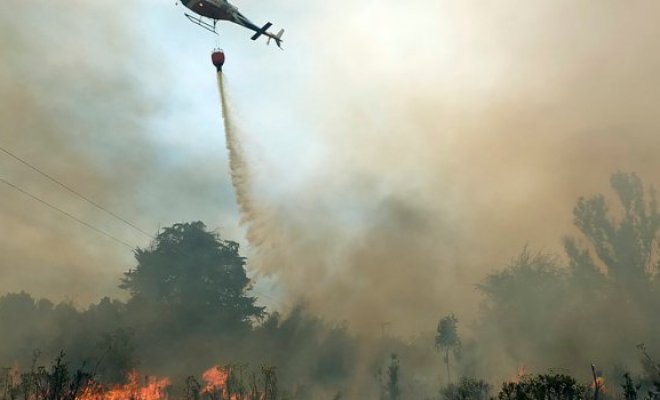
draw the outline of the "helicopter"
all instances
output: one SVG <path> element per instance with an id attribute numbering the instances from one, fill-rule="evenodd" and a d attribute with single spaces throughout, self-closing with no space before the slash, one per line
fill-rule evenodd
<path id="1" fill-rule="evenodd" d="M 263 35 L 268 38 L 267 43 L 268 45 L 272 39 L 280 49 L 283 40 L 281 39 L 285 29 L 281 29 L 276 35 L 267 30 L 272 26 L 272 22 L 268 22 L 260 28 L 238 11 L 237 7 L 231 4 L 226 0 L 180 0 L 183 5 L 194 12 L 196 16 L 184 13 L 187 18 L 192 22 L 209 31 L 217 34 L 216 28 L 218 20 L 226 20 L 238 24 L 255 32 L 251 38 L 253 41 Z"/>

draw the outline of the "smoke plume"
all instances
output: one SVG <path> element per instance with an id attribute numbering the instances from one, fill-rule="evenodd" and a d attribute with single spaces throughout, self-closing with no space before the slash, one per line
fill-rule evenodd
<path id="1" fill-rule="evenodd" d="M 264 122 L 262 135 L 285 136 L 282 147 L 270 146 L 271 160 L 253 168 L 254 196 L 273 208 L 272 232 L 280 244 L 250 263 L 263 274 L 275 276 L 292 299 L 305 298 L 309 307 L 332 319 L 349 320 L 354 328 L 379 334 L 381 323 L 391 322 L 391 332 L 405 334 L 433 328 L 439 317 L 453 311 L 465 322 L 475 316 L 480 297 L 474 287 L 490 272 L 501 268 L 526 245 L 560 253 L 562 235 L 573 234 L 572 209 L 578 197 L 608 191 L 608 175 L 617 170 L 636 171 L 648 184 L 656 184 L 659 119 L 653 109 L 659 102 L 658 53 L 650 52 L 659 29 L 650 16 L 658 13 L 657 4 L 631 7 L 609 3 L 585 6 L 565 1 L 537 5 L 502 2 L 486 7 L 472 3 L 421 1 L 412 6 L 395 1 L 380 2 L 377 11 L 370 2 L 343 2 L 308 7 L 316 17 L 298 26 L 303 43 L 286 51 L 289 58 L 306 60 L 292 75 L 305 81 L 295 95 L 306 100 L 291 112 L 291 120 L 310 129 L 290 133 Z M 290 85 L 286 79 L 275 92 L 285 97 Z M 287 144 L 301 140 L 314 145 L 303 149 Z M 376 13 L 379 22 L 376 28 L 369 23 Z M 272 182 L 284 182 L 273 194 Z M 330 38 L 319 49 L 318 37 Z"/>

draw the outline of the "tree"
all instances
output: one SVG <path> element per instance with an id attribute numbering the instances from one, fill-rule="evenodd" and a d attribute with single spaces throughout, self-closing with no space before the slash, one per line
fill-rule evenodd
<path id="1" fill-rule="evenodd" d="M 647 284 L 660 266 L 654 256 L 658 248 L 658 234 L 660 230 L 660 217 L 655 190 L 651 187 L 648 191 L 648 201 L 641 179 L 634 173 L 617 172 L 611 176 L 610 183 L 616 194 L 621 205 L 620 215 L 617 219 L 611 215 L 604 196 L 597 195 L 588 199 L 580 198 L 573 211 L 575 224 L 586 238 L 594 250 L 598 260 L 609 276 L 629 289 L 637 290 Z M 592 259 L 587 249 L 581 249 L 573 238 L 565 238 L 565 245 L 574 273 L 593 277 L 599 274 L 597 262 Z"/>
<path id="2" fill-rule="evenodd" d="M 382 392 L 380 398 L 390 400 L 397 400 L 401 398 L 400 368 L 398 356 L 395 354 L 391 354 L 390 359 L 390 363 L 387 369 L 385 378 L 387 378 L 383 385 L 381 370 L 379 369 L 378 375 L 380 375 Z"/>
<path id="3" fill-rule="evenodd" d="M 561 358 L 566 354 L 564 345 L 557 341 L 555 335 L 563 334 L 566 328 L 566 324 L 558 323 L 563 315 L 568 315 L 572 312 L 569 306 L 574 295 L 568 291 L 567 274 L 556 256 L 543 252 L 533 253 L 525 247 L 522 252 L 511 260 L 504 269 L 490 274 L 482 284 L 478 285 L 478 289 L 484 296 L 481 306 L 481 319 L 478 331 L 482 343 L 490 343 L 512 359 L 517 364 L 540 361 L 542 359 L 552 365 L 555 356 Z"/>
<path id="4" fill-rule="evenodd" d="M 119 328 L 111 333 L 103 333 L 100 339 L 97 343 L 97 347 L 101 351 L 101 355 L 98 360 L 95 367 L 96 376 L 105 382 L 121 382 L 136 366 L 135 348 L 133 342 L 133 332 L 129 330 Z"/>
<path id="5" fill-rule="evenodd" d="M 443 361 L 445 362 L 446 366 L 448 382 L 451 382 L 449 353 L 452 352 L 455 360 L 460 357 L 461 343 L 457 330 L 457 326 L 458 320 L 453 313 L 450 315 L 445 317 L 440 320 L 437 327 L 437 333 L 435 339 L 435 346 L 437 351 L 444 352 L 444 356 Z"/>
<path id="6" fill-rule="evenodd" d="M 503 270 L 490 274 L 479 288 L 484 295 L 478 332 L 480 345 L 489 346 L 499 352 L 492 357 L 509 357 L 514 364 L 533 363 L 537 366 L 575 365 L 588 362 L 584 354 L 602 354 L 602 363 L 612 363 L 625 358 L 627 353 L 619 346 L 631 337 L 652 342 L 660 326 L 657 310 L 660 305 L 660 291 L 653 283 L 660 283 L 659 247 L 660 217 L 654 189 L 647 190 L 637 175 L 619 172 L 612 175 L 610 183 L 616 195 L 616 207 L 609 207 L 605 197 L 601 195 L 579 199 L 573 211 L 574 222 L 586 244 L 569 237 L 564 240 L 567 265 L 559 257 L 544 253 L 532 254 L 526 249 Z"/>
<path id="7" fill-rule="evenodd" d="M 245 269 L 245 258 L 239 254 L 239 246 L 236 242 L 222 240 L 217 233 L 208 231 L 202 222 L 176 224 L 163 230 L 157 236 L 149 248 L 135 250 L 137 266 L 125 273 L 120 287 L 129 291 L 132 296 L 131 302 L 158 307 L 166 314 L 173 314 L 173 319 L 187 326 L 208 324 L 212 322 L 219 322 L 225 325 L 249 325 L 252 320 L 262 318 L 264 314 L 264 308 L 255 305 L 256 299 L 247 295 L 246 291 L 250 289 L 250 282 Z"/>
<path id="8" fill-rule="evenodd" d="M 387 386 L 390 400 L 397 400 L 401 397 L 400 380 L 400 370 L 398 357 L 394 353 L 391 356 L 391 362 L 388 368 L 388 381 Z"/>

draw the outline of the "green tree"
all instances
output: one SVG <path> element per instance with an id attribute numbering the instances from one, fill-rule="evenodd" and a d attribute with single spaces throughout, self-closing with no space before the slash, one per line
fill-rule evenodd
<path id="1" fill-rule="evenodd" d="M 605 331 L 616 332 L 623 338 L 627 334 L 651 341 L 660 325 L 660 320 L 656 316 L 660 301 L 660 279 L 660 214 L 654 187 L 646 189 L 641 179 L 634 173 L 617 172 L 610 177 L 610 184 L 616 196 L 616 207 L 610 206 L 603 195 L 579 199 L 573 211 L 575 224 L 586 239 L 587 244 L 580 244 L 575 238 L 564 238 L 565 249 L 569 260 L 570 282 L 574 296 L 575 310 L 582 315 L 578 317 L 586 325 L 598 326 Z M 605 321 L 599 321 L 597 316 L 606 312 L 611 314 L 611 309 L 620 310 L 618 320 L 628 322 L 615 327 L 606 325 Z M 634 330 L 634 312 L 643 315 L 648 324 L 648 328 Z"/>
<path id="2" fill-rule="evenodd" d="M 449 384 L 451 382 L 450 367 L 450 352 L 452 352 L 456 361 L 460 357 L 461 343 L 458 333 L 457 326 L 458 320 L 453 313 L 441 319 L 438 324 L 435 340 L 435 346 L 437 351 L 444 353 L 443 360 L 445 362 L 448 381 Z"/>
<path id="3" fill-rule="evenodd" d="M 117 328 L 114 332 L 101 334 L 101 337 L 97 343 L 97 346 L 101 354 L 96 364 L 95 369 L 97 379 L 101 380 L 107 383 L 118 382 L 122 381 L 136 365 L 135 349 L 133 341 L 134 332 L 121 328 Z"/>
<path id="4" fill-rule="evenodd" d="M 239 246 L 236 242 L 222 240 L 217 233 L 208 231 L 202 222 L 176 224 L 161 231 L 149 248 L 135 250 L 137 266 L 125 273 L 120 287 L 129 291 L 132 297 L 129 304 L 150 307 L 154 306 L 160 308 L 164 315 L 172 315 L 172 320 L 189 327 L 203 325 L 218 327 L 214 322 L 226 326 L 249 326 L 252 320 L 263 318 L 265 309 L 255 305 L 256 299 L 245 294 L 251 287 L 245 268 L 245 258 L 239 254 Z"/>
<path id="5" fill-rule="evenodd" d="M 498 347 L 518 364 L 536 361 L 537 355 L 550 363 L 558 361 L 554 357 L 564 357 L 564 346 L 554 338 L 563 331 L 566 325 L 554 323 L 562 315 L 567 312 L 567 302 L 570 295 L 567 286 L 567 274 L 556 257 L 546 253 L 532 253 L 526 247 L 517 257 L 513 258 L 503 270 L 490 274 L 478 288 L 484 297 L 481 307 L 481 318 L 479 330 L 480 341 Z"/>
<path id="6" fill-rule="evenodd" d="M 636 290 L 648 284 L 660 266 L 655 256 L 658 249 L 658 234 L 660 230 L 660 217 L 655 190 L 651 187 L 648 191 L 648 200 L 641 179 L 634 173 L 617 172 L 611 176 L 610 183 L 615 192 L 621 206 L 619 213 L 612 216 L 604 196 L 600 194 L 587 199 L 581 197 L 573 210 L 575 224 L 588 241 L 597 256 L 597 261 L 592 258 L 588 249 L 580 247 L 573 238 L 565 238 L 565 247 L 574 273 L 586 277 L 590 280 L 600 275 L 599 265 L 606 271 L 608 276 L 621 283 L 626 288 Z"/>

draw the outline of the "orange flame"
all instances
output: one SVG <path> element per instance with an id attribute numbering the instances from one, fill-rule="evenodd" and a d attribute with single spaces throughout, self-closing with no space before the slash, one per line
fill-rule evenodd
<path id="1" fill-rule="evenodd" d="M 172 382 L 167 378 L 159 378 L 147 377 L 144 385 L 140 385 L 139 380 L 139 374 L 135 371 L 131 371 L 128 376 L 128 383 L 121 385 L 115 385 L 108 388 L 103 385 L 97 383 L 88 385 L 84 390 L 80 398 L 82 400 L 167 400 L 166 388 L 170 386 Z"/>
<path id="2" fill-rule="evenodd" d="M 231 372 L 229 368 L 223 368 L 219 366 L 214 366 L 206 371 L 202 374 L 202 378 L 206 383 L 204 390 L 204 392 L 209 393 L 215 391 L 220 390 L 224 387 L 226 387 L 229 376 Z"/>
<path id="3" fill-rule="evenodd" d="M 167 378 L 146 377 L 143 383 L 140 382 L 140 374 L 136 371 L 131 371 L 127 377 L 127 383 L 109 386 L 93 381 L 87 383 L 79 395 L 78 400 L 168 400 L 167 388 L 171 385 L 171 381 Z M 237 400 L 246 399 L 247 397 L 234 393 L 230 393 L 229 380 L 233 370 L 229 367 L 214 366 L 203 373 L 202 378 L 205 383 L 202 389 L 205 398 L 211 400 Z M 263 400 L 263 394 L 255 392 L 254 394 Z"/>
<path id="4" fill-rule="evenodd" d="M 597 376 L 595 384 L 593 381 L 590 385 L 590 388 L 592 389 L 596 388 L 595 387 L 596 384 L 598 388 L 601 393 L 607 393 L 607 390 L 605 384 L 605 379 L 601 376 Z"/>

